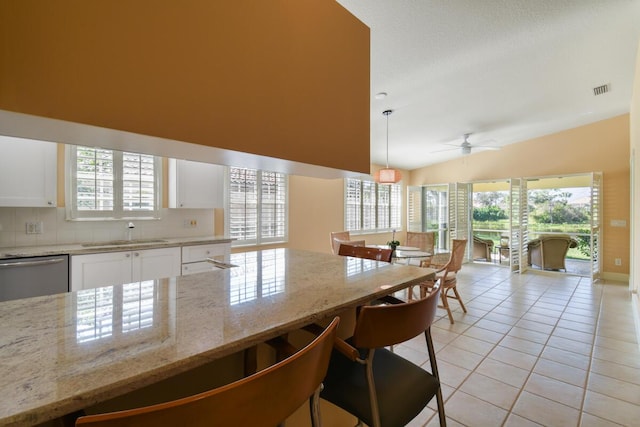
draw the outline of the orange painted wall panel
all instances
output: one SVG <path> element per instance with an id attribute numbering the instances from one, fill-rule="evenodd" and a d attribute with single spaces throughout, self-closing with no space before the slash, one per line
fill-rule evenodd
<path id="1" fill-rule="evenodd" d="M 195 0 L 174 1 L 140 0 L 123 2 L 108 0 L 61 0 L 53 2 L 38 0 L 2 0 L 0 9 L 0 109 L 92 125 L 364 173 L 369 173 L 369 123 L 369 29 L 333 0 L 231 0 L 227 1 Z"/>

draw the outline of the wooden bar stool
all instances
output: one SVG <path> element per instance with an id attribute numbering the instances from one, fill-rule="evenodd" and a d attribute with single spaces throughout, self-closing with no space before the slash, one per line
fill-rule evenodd
<path id="1" fill-rule="evenodd" d="M 446 426 L 443 399 L 430 329 L 435 317 L 440 290 L 437 284 L 430 294 L 424 298 L 405 303 L 398 300 L 393 304 L 363 306 L 358 315 L 353 336 L 346 341 L 338 340 L 330 363 L 321 397 L 352 414 L 367 425 L 373 427 L 398 427 L 407 425 L 436 396 L 440 426 Z M 430 372 L 385 348 L 411 339 L 424 333 L 429 356 Z"/>
<path id="2" fill-rule="evenodd" d="M 341 244 L 339 248 L 338 254 L 342 256 L 348 256 L 367 259 L 382 261 L 387 262 L 392 262 L 392 257 L 393 251 L 390 249 L 376 248 L 361 246 L 354 246 L 346 244 Z"/>
<path id="3" fill-rule="evenodd" d="M 339 321 L 337 317 L 308 345 L 291 356 L 250 376 L 218 388 L 192 396 L 168 402 L 140 408 L 104 414 L 85 416 L 77 419 L 76 426 L 97 426 L 113 427 L 119 426 L 154 427 L 166 425 L 198 427 L 203 426 L 275 426 L 282 422 L 299 408 L 306 400 L 310 399 L 312 426 L 320 425 L 318 403 L 321 384 L 326 374 Z"/>

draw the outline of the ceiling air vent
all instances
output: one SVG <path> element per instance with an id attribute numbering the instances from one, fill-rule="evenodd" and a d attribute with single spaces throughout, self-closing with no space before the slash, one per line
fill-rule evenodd
<path id="1" fill-rule="evenodd" d="M 608 92 L 609 92 L 609 84 L 604 84 L 606 85 L 603 85 L 593 88 L 594 96 L 596 96 L 604 94 Z"/>

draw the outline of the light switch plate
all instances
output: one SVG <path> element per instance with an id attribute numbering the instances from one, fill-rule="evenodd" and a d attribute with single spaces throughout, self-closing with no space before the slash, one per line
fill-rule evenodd
<path id="1" fill-rule="evenodd" d="M 627 221 L 626 220 L 616 219 L 612 219 L 610 223 L 612 227 L 626 227 L 627 223 Z"/>
<path id="2" fill-rule="evenodd" d="M 25 225 L 26 231 L 25 229 L 26 234 L 42 234 L 43 232 L 43 222 L 41 221 L 37 221 L 33 222 L 26 222 Z"/>

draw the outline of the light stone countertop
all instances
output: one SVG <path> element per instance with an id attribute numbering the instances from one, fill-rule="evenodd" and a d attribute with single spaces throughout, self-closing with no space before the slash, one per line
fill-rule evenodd
<path id="1" fill-rule="evenodd" d="M 140 239 L 133 239 L 130 243 L 123 240 L 100 243 L 83 244 L 79 243 L 35 246 L 13 247 L 0 247 L 0 259 L 68 254 L 73 255 L 134 250 L 150 249 L 168 247 L 204 244 L 227 243 L 231 242 L 235 239 L 219 236 L 207 236 L 205 237 L 160 238 Z"/>
<path id="2" fill-rule="evenodd" d="M 435 270 L 347 257 L 281 248 L 232 255 L 231 262 L 238 267 L 180 277 L 100 288 L 0 303 L 0 425 L 32 425 L 70 413 L 197 367 L 313 322 L 330 317 L 376 298 L 424 281 Z M 139 295 L 139 318 L 151 318 L 145 328 L 127 326 L 113 314 L 123 312 L 125 295 Z M 99 328 L 100 324 L 113 325 L 107 330 Z"/>

